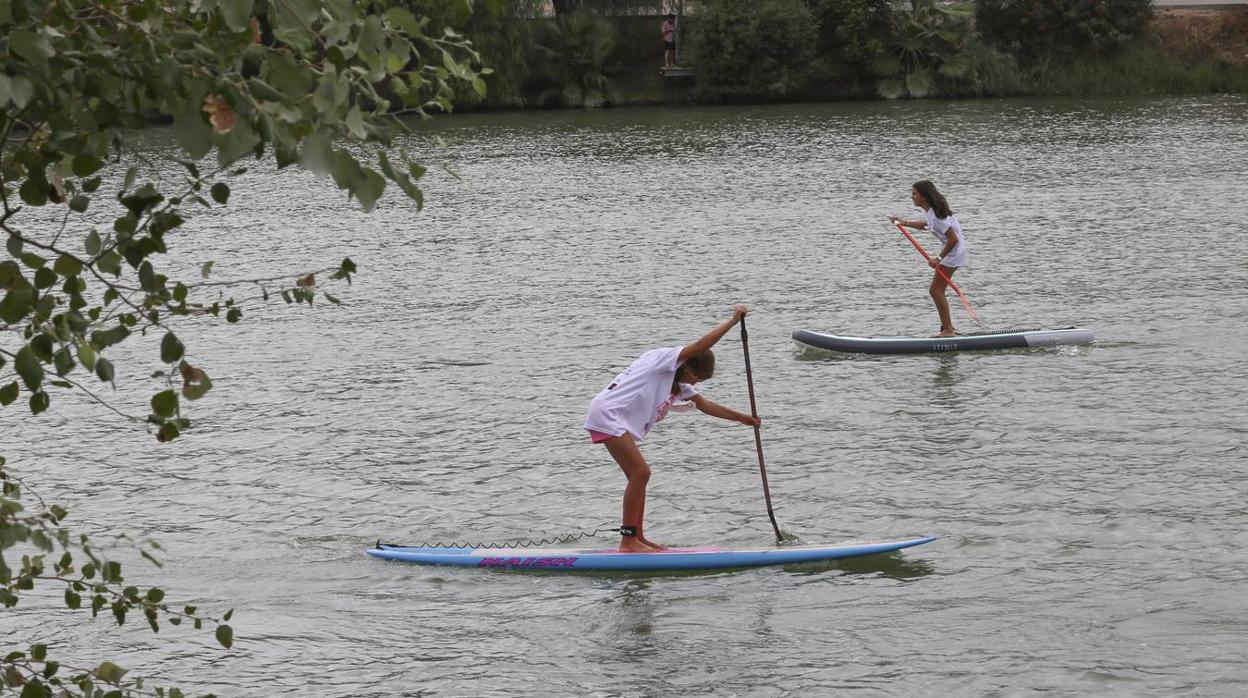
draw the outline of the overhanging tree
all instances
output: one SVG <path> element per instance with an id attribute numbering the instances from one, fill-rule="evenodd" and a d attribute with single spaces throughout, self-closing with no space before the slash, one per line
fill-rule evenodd
<path id="1" fill-rule="evenodd" d="M 399 2 L 352 0 L 0 0 L 0 235 L 6 242 L 0 257 L 0 416 L 7 420 L 48 410 L 60 391 L 79 391 L 124 416 L 131 409 L 102 397 L 115 378 L 110 354 L 119 343 L 150 340 L 163 384 L 150 398 L 145 422 L 160 442 L 174 439 L 191 426 L 186 403 L 204 397 L 213 384 L 201 367 L 190 363 L 177 324 L 189 315 L 209 315 L 233 324 L 243 319 L 244 304 L 222 294 L 266 280 L 289 303 L 338 300 L 319 286 L 324 278 L 349 282 L 355 267 L 349 259 L 323 270 L 298 270 L 280 279 L 208 280 L 210 264 L 197 279 L 173 279 L 161 271 L 161 259 L 175 244 L 194 245 L 176 235 L 194 212 L 227 205 L 230 179 L 251 158 L 321 171 L 368 211 L 391 184 L 421 205 L 423 166 L 384 148 L 407 127 L 400 115 L 450 110 L 455 87 L 463 83 L 484 94 L 483 70 L 467 40 L 451 30 L 427 33 L 427 23 Z M 0 603 L 11 609 L 36 585 L 63 587 L 66 606 L 111 613 L 118 624 L 139 613 L 155 631 L 162 623 L 215 627 L 216 638 L 227 649 L 234 642 L 228 613 L 217 619 L 166 601 L 163 590 L 127 585 L 120 563 L 65 525 L 66 509 L 36 496 L 35 506 L 0 453 Z M 55 649 L 37 643 L 27 648 L 0 648 L 0 692 L 27 696 L 182 695 L 179 690 L 148 687 L 111 661 L 85 668 L 55 656 Z M 174 184 L 156 179 L 131 158 L 137 131 L 156 120 L 168 121 L 183 151 L 184 180 Z"/>

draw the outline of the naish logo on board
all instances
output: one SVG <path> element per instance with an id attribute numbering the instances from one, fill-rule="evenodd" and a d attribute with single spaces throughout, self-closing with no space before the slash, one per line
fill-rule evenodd
<path id="1" fill-rule="evenodd" d="M 479 563 L 479 567 L 571 567 L 575 565 L 578 557 L 560 557 L 556 558 L 538 557 L 485 557 Z"/>

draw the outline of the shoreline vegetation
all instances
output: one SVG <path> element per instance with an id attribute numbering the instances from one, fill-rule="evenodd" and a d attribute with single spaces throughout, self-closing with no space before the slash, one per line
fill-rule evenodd
<path id="1" fill-rule="evenodd" d="M 676 72 L 662 76 L 661 14 L 625 0 L 568 2 L 557 16 L 541 16 L 540 0 L 497 0 L 475 4 L 470 18 L 438 18 L 449 25 L 457 19 L 492 71 L 484 98 L 468 93 L 455 101 L 457 111 L 526 110 L 562 108 L 896 99 L 1040 96 L 1113 96 L 1248 93 L 1248 5 L 1155 8 L 1150 0 L 981 0 L 961 3 L 932 0 L 686 0 L 680 17 Z"/>

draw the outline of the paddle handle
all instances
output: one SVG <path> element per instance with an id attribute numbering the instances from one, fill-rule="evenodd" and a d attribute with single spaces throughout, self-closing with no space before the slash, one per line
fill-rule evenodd
<path id="1" fill-rule="evenodd" d="M 944 271 L 939 263 L 932 266 L 959 298 L 967 314 L 978 324 L 983 325 L 977 312 L 972 308 L 966 296 Z M 930 264 L 933 260 L 930 255 L 899 221 L 893 220 L 894 224 Z"/>
<path id="2" fill-rule="evenodd" d="M 760 426 L 758 422 L 758 414 L 748 347 L 748 334 L 744 315 L 740 320 L 741 338 L 747 377 L 747 383 L 750 401 L 751 413 L 755 420 L 753 427 L 760 473 L 767 511 L 771 523 L 778 543 L 782 543 L 783 539 L 775 517 L 770 494 L 762 447 Z"/>

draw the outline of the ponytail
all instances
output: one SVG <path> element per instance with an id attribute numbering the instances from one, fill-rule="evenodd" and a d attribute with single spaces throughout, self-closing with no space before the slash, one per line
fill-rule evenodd
<path id="1" fill-rule="evenodd" d="M 913 186 L 928 203 L 929 206 L 933 211 L 937 218 L 942 219 L 953 215 L 945 196 L 938 191 L 933 183 L 929 180 L 922 180 L 915 183 Z"/>

